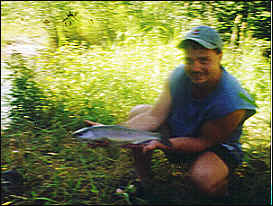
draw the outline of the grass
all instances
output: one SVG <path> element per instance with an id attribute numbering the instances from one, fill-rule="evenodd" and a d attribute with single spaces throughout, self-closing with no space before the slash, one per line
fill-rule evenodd
<path id="1" fill-rule="evenodd" d="M 18 172 L 22 174 L 24 178 L 24 189 L 16 195 L 12 194 L 2 196 L 2 204 L 9 202 L 17 205 L 40 204 L 68 205 L 77 204 L 111 204 L 115 205 L 126 204 L 187 204 L 202 204 L 204 200 L 190 195 L 187 193 L 193 189 L 185 184 L 185 167 L 179 165 L 169 164 L 162 152 L 158 151 L 154 154 L 152 170 L 154 175 L 153 180 L 154 184 L 146 197 L 137 199 L 133 194 L 128 192 L 129 200 L 124 196 L 120 196 L 114 193 L 120 185 L 128 185 L 135 180 L 135 176 L 132 167 L 132 159 L 128 150 L 122 149 L 120 150 L 108 148 L 89 148 L 87 144 L 80 143 L 73 139 L 69 132 L 61 136 L 57 142 L 53 131 L 49 132 L 45 132 L 33 135 L 27 127 L 22 133 L 7 132 L 2 135 L 1 153 L 2 161 L 2 171 L 12 168 L 16 168 Z M 269 204 L 270 184 L 270 168 L 266 165 L 264 161 L 267 156 L 260 155 L 258 158 L 254 156 L 237 169 L 232 175 L 231 186 L 232 203 L 245 205 L 256 204 L 260 205 L 265 204 Z M 222 201 L 210 203 L 217 205 Z"/>

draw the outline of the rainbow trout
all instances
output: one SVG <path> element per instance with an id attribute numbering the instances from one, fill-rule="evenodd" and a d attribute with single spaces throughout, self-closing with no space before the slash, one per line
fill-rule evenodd
<path id="1" fill-rule="evenodd" d="M 151 132 L 131 129 L 122 126 L 114 125 L 106 125 L 104 126 L 98 126 L 86 127 L 78 130 L 73 133 L 73 136 L 82 140 L 88 140 L 88 142 L 109 142 L 109 143 L 122 146 L 123 145 L 134 144 L 132 145 L 144 144 L 149 142 L 153 140 L 157 140 L 168 146 L 170 145 L 169 139 L 161 137 L 160 133 Z"/>

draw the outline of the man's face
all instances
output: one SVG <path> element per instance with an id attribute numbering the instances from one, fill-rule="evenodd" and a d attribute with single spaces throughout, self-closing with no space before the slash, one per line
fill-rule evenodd
<path id="1" fill-rule="evenodd" d="M 207 49 L 197 49 L 189 48 L 185 50 L 185 70 L 187 74 L 193 83 L 198 85 L 200 86 L 204 85 L 208 85 L 218 79 L 221 75 L 220 62 L 222 57 L 222 53 L 217 54 L 215 50 Z"/>

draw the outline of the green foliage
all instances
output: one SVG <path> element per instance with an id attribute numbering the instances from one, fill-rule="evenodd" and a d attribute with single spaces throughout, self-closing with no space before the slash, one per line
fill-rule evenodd
<path id="1" fill-rule="evenodd" d="M 164 48 L 161 46 L 154 46 L 152 51 L 150 47 L 143 45 L 135 44 L 136 50 L 131 50 L 130 46 L 126 47 L 116 46 L 108 50 L 103 50 L 95 47 L 91 50 L 84 50 L 83 47 L 72 44 L 60 48 L 54 53 L 47 53 L 39 58 L 37 65 L 43 64 L 41 73 L 44 78 L 39 78 L 40 87 L 50 91 L 50 96 L 51 102 L 63 102 L 64 108 L 76 117 L 88 118 L 94 121 L 99 121 L 106 124 L 124 120 L 132 106 L 142 103 L 152 104 L 156 99 L 161 88 L 160 84 L 166 79 L 169 72 L 175 65 L 176 60 L 171 57 L 172 51 L 177 52 L 175 48 L 170 46 Z M 142 60 L 145 55 L 149 56 L 146 62 Z M 138 62 L 137 67 L 135 62 Z"/>
<path id="2" fill-rule="evenodd" d="M 13 23 L 13 19 L 20 20 L 29 25 L 38 25 L 47 30 L 49 38 L 51 39 L 51 46 L 56 48 L 65 44 L 65 42 L 77 41 L 79 43 L 86 43 L 88 46 L 93 45 L 101 45 L 105 47 L 109 47 L 116 42 L 125 43 L 130 39 L 144 39 L 151 38 L 162 43 L 167 43 L 173 39 L 182 35 L 191 27 L 200 24 L 206 24 L 212 26 L 216 26 L 220 32 L 224 40 L 228 42 L 232 41 L 234 35 L 235 41 L 241 41 L 243 37 L 252 35 L 253 37 L 270 41 L 270 3 L 267 1 L 243 1 L 239 2 L 225 1 L 216 2 L 204 1 L 167 1 L 149 2 L 134 1 L 130 2 L 122 1 L 94 1 L 90 2 L 86 1 L 54 1 L 44 2 L 40 1 L 30 2 L 14 2 L 2 1 L 2 16 L 1 20 L 6 26 Z M 3 37 L 4 40 L 9 37 Z"/>
<path id="3" fill-rule="evenodd" d="M 13 83 L 10 95 L 12 100 L 10 104 L 12 108 L 9 117 L 12 121 L 13 125 L 17 127 L 24 121 L 29 121 L 34 122 L 35 126 L 42 127 L 46 120 L 44 114 L 44 107 L 47 103 L 46 97 L 43 92 L 39 87 L 37 83 L 34 78 L 34 71 L 28 68 L 25 64 L 23 58 L 19 58 L 17 63 L 10 64 L 10 69 L 13 73 Z"/>

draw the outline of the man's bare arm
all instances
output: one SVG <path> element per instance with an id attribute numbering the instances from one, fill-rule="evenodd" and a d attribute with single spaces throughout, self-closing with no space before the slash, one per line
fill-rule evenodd
<path id="1" fill-rule="evenodd" d="M 171 97 L 169 89 L 168 83 L 166 83 L 163 90 L 156 103 L 152 107 L 149 111 L 145 112 L 134 117 L 126 122 L 121 124 L 121 125 L 125 126 L 129 128 L 142 130 L 149 131 L 153 131 L 155 130 L 164 122 L 168 115 L 170 110 L 171 102 Z"/>
<path id="2" fill-rule="evenodd" d="M 155 149 L 164 149 L 169 150 L 187 152 L 185 153 L 199 152 L 203 151 L 208 148 L 224 141 L 229 138 L 232 132 L 238 127 L 240 123 L 244 120 L 246 111 L 244 110 L 237 110 L 225 116 L 225 117 L 214 120 L 207 121 L 201 128 L 200 136 L 195 138 L 193 137 L 183 137 L 171 138 L 169 139 L 173 147 L 169 147 L 159 142 L 149 145 L 147 145 L 145 149 L 144 147 L 144 151 L 147 151 Z"/>

